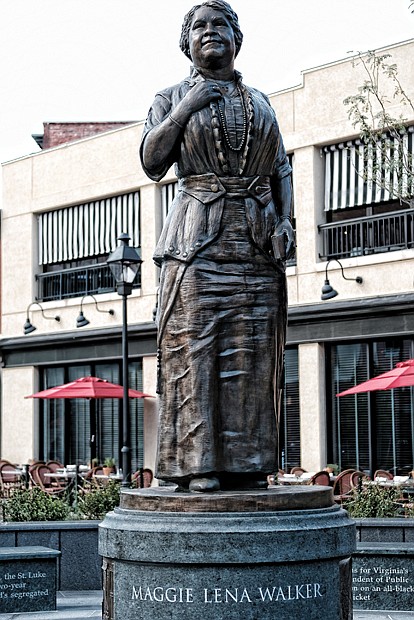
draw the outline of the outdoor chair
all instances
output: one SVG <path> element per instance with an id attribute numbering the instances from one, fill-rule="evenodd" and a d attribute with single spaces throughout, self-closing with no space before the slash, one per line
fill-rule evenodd
<path id="1" fill-rule="evenodd" d="M 45 461 L 39 460 L 35 460 L 29 464 L 29 475 L 31 475 L 32 470 L 39 465 L 44 465 L 45 463 Z"/>
<path id="2" fill-rule="evenodd" d="M 61 495 L 66 492 L 68 485 L 66 481 L 61 481 L 47 476 L 44 474 L 50 473 L 54 473 L 52 469 L 45 464 L 40 464 L 35 466 L 30 473 L 34 486 L 37 486 L 47 493 L 53 495 Z"/>
<path id="3" fill-rule="evenodd" d="M 386 470 L 378 469 L 377 471 L 376 469 L 374 476 L 374 480 L 377 478 L 385 478 L 388 480 L 393 480 L 394 476 L 392 472 Z"/>
<path id="4" fill-rule="evenodd" d="M 361 471 L 357 470 L 352 473 L 351 477 L 351 481 L 352 489 L 357 489 L 360 491 L 362 490 L 362 486 L 364 481 L 369 481 L 371 480 L 370 476 L 365 473 Z"/>
<path id="5" fill-rule="evenodd" d="M 290 473 L 299 476 L 304 473 L 307 473 L 306 470 L 301 467 L 296 466 L 296 467 L 291 468 L 291 469 Z"/>
<path id="6" fill-rule="evenodd" d="M 97 478 L 96 479 L 96 475 L 101 476 L 99 475 L 104 475 L 104 472 L 103 465 L 98 465 L 92 469 L 92 477 L 95 482 L 97 486 L 101 486 L 107 481 L 105 480 Z"/>
<path id="7" fill-rule="evenodd" d="M 0 459 L 0 467 L 4 464 L 11 464 L 8 460 L 4 459 Z"/>
<path id="8" fill-rule="evenodd" d="M 320 471 L 316 473 L 310 478 L 310 479 L 308 483 L 310 485 L 315 485 L 330 486 L 330 477 L 328 472 L 324 471 Z"/>
<path id="9" fill-rule="evenodd" d="M 132 475 L 131 480 L 137 488 L 150 488 L 153 478 L 153 474 L 152 470 L 148 468 L 144 468 L 142 471 L 142 475 L 143 487 L 141 484 L 141 474 L 140 470 L 137 471 Z"/>
<path id="10" fill-rule="evenodd" d="M 351 494 L 354 487 L 352 483 L 352 476 L 357 470 L 353 469 L 349 469 L 341 472 L 337 477 L 334 483 L 333 490 L 334 497 L 334 501 L 339 504 L 342 504 L 345 499 L 349 498 Z"/>
<path id="11" fill-rule="evenodd" d="M 102 487 L 102 483 L 99 479 L 95 477 L 95 474 L 103 474 L 103 466 L 97 466 L 90 469 L 84 474 L 80 477 L 80 481 L 78 489 L 81 494 L 86 494 L 92 491 Z"/>
<path id="12" fill-rule="evenodd" d="M 23 478 L 20 474 L 16 473 L 16 466 L 11 463 L 7 461 L 2 460 L 2 464 L 0 466 L 0 491 L 2 497 L 10 497 L 10 496 L 14 489 L 18 489 L 23 488 Z"/>
<path id="13" fill-rule="evenodd" d="M 267 481 L 268 485 L 273 486 L 275 485 L 277 476 L 274 474 L 269 474 L 267 477 Z M 278 472 L 278 476 L 283 476 L 285 475 L 285 471 L 283 469 L 279 469 Z"/>
<path id="14" fill-rule="evenodd" d="M 48 460 L 50 461 L 46 461 L 46 465 L 54 472 L 58 470 L 59 469 L 63 469 L 64 467 L 64 465 L 63 464 L 56 460 Z"/>

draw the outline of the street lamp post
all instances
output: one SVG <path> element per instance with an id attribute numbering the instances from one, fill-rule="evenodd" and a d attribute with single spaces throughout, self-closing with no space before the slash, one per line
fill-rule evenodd
<path id="1" fill-rule="evenodd" d="M 128 487 L 131 479 L 130 423 L 129 392 L 128 365 L 128 334 L 127 311 L 127 297 L 131 294 L 134 281 L 142 262 L 141 258 L 137 250 L 129 245 L 130 238 L 128 234 L 122 233 L 118 238 L 120 244 L 108 257 L 107 262 L 116 280 L 117 293 L 122 297 L 122 364 L 123 386 L 122 431 L 122 468 L 123 472 L 122 487 Z"/>

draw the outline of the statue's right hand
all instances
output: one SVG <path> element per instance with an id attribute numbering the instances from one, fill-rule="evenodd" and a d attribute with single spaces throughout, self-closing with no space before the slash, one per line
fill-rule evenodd
<path id="1" fill-rule="evenodd" d="M 207 80 L 198 83 L 188 91 L 188 92 L 182 100 L 179 105 L 182 105 L 184 110 L 190 115 L 199 110 L 209 105 L 211 101 L 218 100 L 221 96 L 220 90 L 217 84 L 212 81 Z"/>

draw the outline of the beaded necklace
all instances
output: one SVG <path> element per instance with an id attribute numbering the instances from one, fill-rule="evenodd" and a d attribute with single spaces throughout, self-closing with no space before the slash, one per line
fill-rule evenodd
<path id="1" fill-rule="evenodd" d="M 246 166 L 248 153 L 254 138 L 254 108 L 252 100 L 252 96 L 250 92 L 244 88 L 241 82 L 236 85 L 241 96 L 246 117 L 246 135 L 243 141 L 244 146 L 239 153 L 240 158 L 238 172 L 239 176 L 243 174 Z M 211 125 L 217 157 L 221 168 L 225 175 L 229 173 L 229 166 L 227 160 L 225 145 L 225 139 L 219 112 L 218 101 L 210 101 L 211 121 Z"/>
<path id="2" fill-rule="evenodd" d="M 238 84 L 237 84 L 236 88 L 241 101 L 242 107 L 243 120 L 242 127 L 242 136 L 239 144 L 234 145 L 231 143 L 226 122 L 224 111 L 219 101 L 217 102 L 218 110 L 225 141 L 229 149 L 235 152 L 239 152 L 243 147 L 245 143 L 247 135 L 247 117 L 243 97 Z"/>

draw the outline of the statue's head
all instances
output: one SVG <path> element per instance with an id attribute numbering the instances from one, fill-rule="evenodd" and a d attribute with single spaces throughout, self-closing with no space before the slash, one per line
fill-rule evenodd
<path id="1" fill-rule="evenodd" d="M 189 32 L 195 12 L 200 8 L 205 6 L 222 12 L 230 24 L 233 30 L 236 49 L 236 57 L 239 52 L 242 44 L 243 36 L 239 24 L 237 14 L 225 0 L 207 0 L 201 4 L 193 6 L 184 18 L 180 40 L 180 48 L 187 57 L 191 60 L 189 45 Z"/>

